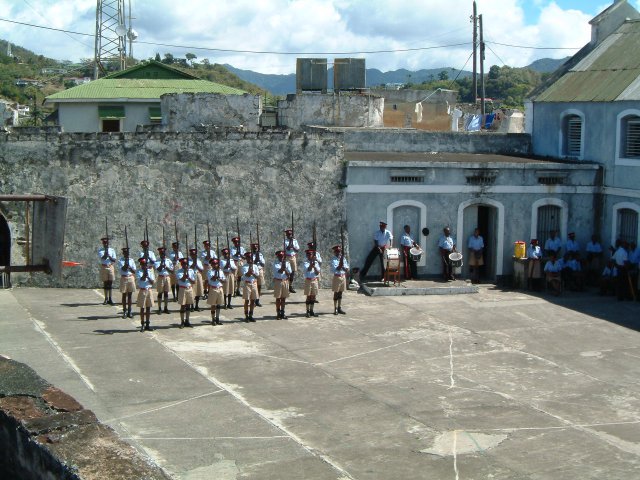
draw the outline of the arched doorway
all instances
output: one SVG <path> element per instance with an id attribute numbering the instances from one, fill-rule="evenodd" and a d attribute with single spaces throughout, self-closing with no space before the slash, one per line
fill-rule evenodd
<path id="1" fill-rule="evenodd" d="M 482 199 L 481 200 L 465 202 L 459 208 L 457 245 L 459 251 L 463 252 L 463 277 L 470 278 L 469 264 L 467 243 L 469 236 L 473 235 L 474 229 L 478 228 L 485 244 L 484 255 L 484 265 L 480 271 L 480 280 L 495 281 L 503 272 L 504 232 L 504 206 L 500 203 L 492 200 Z"/>
<path id="2" fill-rule="evenodd" d="M 0 213 L 0 266 L 9 266 L 11 257 L 11 238 L 9 226 L 4 216 Z M 8 273 L 0 273 L 0 288 L 10 288 L 10 278 Z"/>

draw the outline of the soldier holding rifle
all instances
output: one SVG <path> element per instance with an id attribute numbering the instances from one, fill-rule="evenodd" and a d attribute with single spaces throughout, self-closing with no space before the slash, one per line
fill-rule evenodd
<path id="1" fill-rule="evenodd" d="M 180 251 L 179 247 L 179 243 L 176 236 L 176 241 L 172 243 L 172 250 L 169 254 L 169 258 L 173 265 L 174 266 L 174 272 L 171 272 L 170 278 L 173 301 L 177 301 L 178 286 L 177 277 L 175 273 L 175 270 L 179 268 L 180 264 L 180 260 L 184 258 L 184 254 Z"/>
<path id="2" fill-rule="evenodd" d="M 100 263 L 100 278 L 103 283 L 104 297 L 103 305 L 110 304 L 108 305 L 113 305 L 112 296 L 112 286 L 115 279 L 115 272 L 114 265 L 116 262 L 116 253 L 114 249 L 109 246 L 109 240 L 108 235 L 102 238 L 101 237 L 102 247 L 98 251 L 98 255 Z"/>
<path id="3" fill-rule="evenodd" d="M 332 286 L 334 306 L 334 315 L 347 313 L 341 308 L 342 297 L 343 293 L 346 289 L 346 276 L 350 267 L 344 256 L 344 249 L 340 244 L 333 247 L 334 256 L 331 261 L 331 272 L 333 276 L 332 281 Z"/>
<path id="4" fill-rule="evenodd" d="M 179 259 L 180 267 L 176 272 L 178 291 L 178 297 L 177 299 L 180 306 L 180 319 L 181 321 L 180 328 L 187 327 L 192 327 L 189 321 L 190 309 L 194 302 L 193 288 L 192 287 L 196 280 L 195 272 L 189 267 L 188 259 L 184 258 Z"/>
<path id="5" fill-rule="evenodd" d="M 296 260 L 299 249 L 298 241 L 294 237 L 294 232 L 293 228 L 285 229 L 284 233 L 286 236 L 284 244 L 286 258 L 290 266 L 291 271 L 289 279 L 289 292 L 296 293 L 295 289 L 293 287 L 294 280 L 297 269 L 297 262 Z M 292 214 L 292 222 L 293 220 L 293 212 Z"/>
<path id="6" fill-rule="evenodd" d="M 251 252 L 253 259 L 254 265 L 258 267 L 259 271 L 257 282 L 258 293 L 258 297 L 255 304 L 257 307 L 261 307 L 260 299 L 262 288 L 265 282 L 264 268 L 265 264 L 265 260 L 263 255 L 260 250 L 260 246 L 259 243 L 251 243 Z"/>
<path id="7" fill-rule="evenodd" d="M 200 259 L 202 263 L 203 267 L 204 293 L 203 291 L 204 299 L 208 297 L 209 286 L 206 281 L 211 265 L 211 259 L 218 259 L 216 254 L 211 247 L 211 243 L 209 239 L 208 239 L 203 242 L 203 249 L 200 253 Z"/>
<path id="8" fill-rule="evenodd" d="M 253 315 L 255 305 L 255 301 L 258 297 L 257 283 L 258 271 L 254 265 L 251 253 L 247 252 L 245 255 L 246 264 L 243 265 L 241 270 L 242 274 L 241 280 L 243 285 L 243 293 L 245 322 L 255 322 Z"/>
<path id="9" fill-rule="evenodd" d="M 233 259 L 237 267 L 240 273 L 243 266 L 244 266 L 245 256 L 246 253 L 244 247 L 241 246 L 241 241 L 240 236 L 231 238 L 233 245 L 230 250 Z M 235 296 L 240 296 L 240 286 L 238 283 L 236 286 Z"/>
<path id="10" fill-rule="evenodd" d="M 122 295 L 122 305 L 123 309 L 122 318 L 133 318 L 131 309 L 132 307 L 132 294 L 136 291 L 135 282 L 136 265 L 133 259 L 129 257 L 129 247 L 125 247 L 121 249 L 123 254 L 119 261 L 120 283 L 120 291 Z"/>
<path id="11" fill-rule="evenodd" d="M 220 263 L 224 274 L 223 293 L 227 303 L 223 304 L 225 308 L 232 309 L 231 298 L 236 288 L 236 276 L 237 268 L 235 262 L 231 257 L 229 248 L 223 248 L 222 252 L 222 257 Z"/>
<path id="12" fill-rule="evenodd" d="M 147 262 L 145 258 L 139 258 L 140 268 L 136 273 L 138 290 L 137 300 L 136 304 L 140 309 L 140 320 L 141 324 L 140 331 L 150 331 L 150 313 L 154 303 L 152 288 L 155 280 L 153 270 L 153 264 Z"/>
<path id="13" fill-rule="evenodd" d="M 306 296 L 306 317 L 317 316 L 314 312 L 314 306 L 316 298 L 318 294 L 318 278 L 320 274 L 320 269 L 321 267 L 320 263 L 317 259 L 315 250 L 311 249 L 305 251 L 307 260 L 303 263 L 305 282 L 304 289 L 304 293 Z"/>
<path id="14" fill-rule="evenodd" d="M 192 303 L 191 311 L 200 311 L 199 304 L 200 299 L 204 293 L 203 280 L 202 273 L 204 269 L 202 263 L 198 258 L 196 248 L 190 248 L 189 253 L 190 257 L 189 266 L 195 273 L 194 293 L 195 301 L 195 307 Z"/>
<path id="15" fill-rule="evenodd" d="M 207 303 L 211 308 L 211 325 L 223 325 L 220 321 L 220 311 L 221 307 L 224 303 L 224 298 L 223 283 L 226 277 L 220 267 L 220 261 L 216 258 L 211 258 L 210 263 L 210 268 L 207 273 L 207 281 L 209 288 L 209 295 L 207 299 Z"/>
<path id="16" fill-rule="evenodd" d="M 158 315 L 162 312 L 161 307 L 163 298 L 164 300 L 164 313 L 169 313 L 168 306 L 168 291 L 172 288 L 171 275 L 173 274 L 174 268 L 173 262 L 166 255 L 166 248 L 162 246 L 158 248 L 159 258 L 155 263 L 155 267 L 157 272 L 157 282 L 158 304 Z"/>
<path id="17" fill-rule="evenodd" d="M 276 319 L 286 319 L 285 304 L 290 292 L 289 284 L 289 280 L 291 273 L 291 268 L 289 263 L 283 250 L 279 250 L 275 253 L 276 259 L 273 265 L 274 296 L 276 300 Z"/>

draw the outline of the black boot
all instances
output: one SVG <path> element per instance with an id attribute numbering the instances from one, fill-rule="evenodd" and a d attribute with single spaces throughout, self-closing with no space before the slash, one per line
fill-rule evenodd
<path id="1" fill-rule="evenodd" d="M 220 306 L 217 306 L 216 309 L 216 318 L 215 318 L 217 326 L 218 325 L 222 325 L 222 323 L 220 320 Z"/>
<path id="2" fill-rule="evenodd" d="M 232 309 L 231 301 L 232 295 L 227 295 L 227 304 L 226 308 L 228 309 Z"/>
<path id="3" fill-rule="evenodd" d="M 308 302 L 306 302 L 306 317 L 309 318 L 311 316 L 310 313 L 311 312 L 310 307 L 310 303 Z"/>
<path id="4" fill-rule="evenodd" d="M 141 321 L 140 332 L 143 332 L 144 330 L 144 323 L 145 322 Z"/>
<path id="5" fill-rule="evenodd" d="M 285 313 L 285 309 L 283 307 L 280 312 L 281 319 L 286 319 L 288 318 Z"/>
<path id="6" fill-rule="evenodd" d="M 313 301 L 310 306 L 310 315 L 313 317 L 317 317 L 318 315 L 314 313 L 314 306 Z"/>
<path id="7" fill-rule="evenodd" d="M 145 324 L 145 328 L 143 328 L 147 331 L 152 331 L 152 327 L 151 329 L 150 325 L 148 321 Z"/>

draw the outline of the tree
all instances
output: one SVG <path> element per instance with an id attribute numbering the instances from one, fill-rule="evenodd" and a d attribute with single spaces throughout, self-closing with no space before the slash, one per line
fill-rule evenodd
<path id="1" fill-rule="evenodd" d="M 159 53 L 156 53 L 155 56 L 155 61 L 160 62 L 161 62 L 161 58 Z"/>
<path id="2" fill-rule="evenodd" d="M 197 56 L 196 55 L 191 53 L 187 53 L 185 56 L 187 60 L 191 65 L 193 68 L 193 60 L 197 58 Z"/>
<path id="3" fill-rule="evenodd" d="M 447 71 L 446 70 L 442 70 L 438 75 L 439 80 L 447 80 L 449 79 L 449 75 Z"/>
<path id="4" fill-rule="evenodd" d="M 162 63 L 170 65 L 174 63 L 175 61 L 175 60 L 174 56 L 170 53 L 165 53 L 164 56 L 164 60 L 163 58 Z"/>

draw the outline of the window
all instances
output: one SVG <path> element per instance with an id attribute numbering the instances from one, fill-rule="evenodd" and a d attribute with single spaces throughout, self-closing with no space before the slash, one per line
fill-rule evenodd
<path id="1" fill-rule="evenodd" d="M 104 132 L 121 132 L 121 121 L 125 116 L 124 106 L 112 106 L 104 105 L 98 107 L 98 111 L 102 126 L 101 131 Z"/>
<path id="2" fill-rule="evenodd" d="M 570 115 L 565 118 L 564 135 L 565 142 L 564 149 L 564 155 L 574 158 L 580 158 L 582 155 L 582 119 L 576 115 Z"/>
<path id="3" fill-rule="evenodd" d="M 537 216 L 538 214 L 536 237 L 542 247 L 550 236 L 550 231 L 555 230 L 559 235 L 561 228 L 560 220 L 561 218 L 561 207 L 554 205 L 545 205 L 538 208 Z"/>
<path id="4" fill-rule="evenodd" d="M 638 213 L 634 210 L 627 208 L 622 208 L 617 211 L 617 225 L 616 238 L 631 243 L 631 242 L 636 243 L 638 236 Z"/>
<path id="5" fill-rule="evenodd" d="M 626 120 L 623 130 L 625 138 L 623 143 L 624 147 L 624 157 L 629 158 L 640 159 L 640 117 L 632 117 L 627 119 Z"/>
<path id="6" fill-rule="evenodd" d="M 158 124 L 162 123 L 162 120 L 161 107 L 149 107 L 149 119 L 151 124 Z"/>

